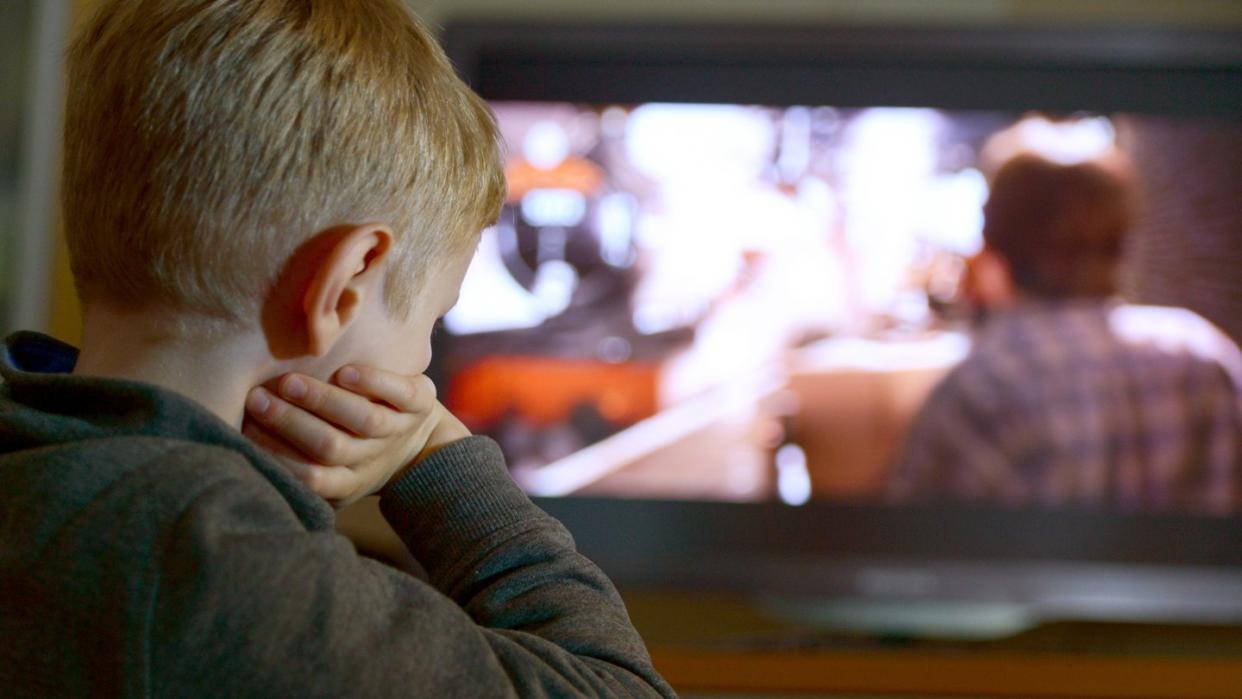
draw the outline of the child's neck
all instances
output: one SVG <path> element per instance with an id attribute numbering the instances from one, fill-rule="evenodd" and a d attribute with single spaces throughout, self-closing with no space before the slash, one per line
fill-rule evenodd
<path id="1" fill-rule="evenodd" d="M 208 342 L 174 336 L 149 313 L 117 312 L 102 308 L 91 308 L 85 313 L 83 346 L 74 374 L 140 381 L 169 389 L 197 402 L 232 426 L 240 430 L 244 414 L 244 401 L 249 390 L 267 378 L 271 371 L 270 358 L 260 333 L 237 332 Z"/>

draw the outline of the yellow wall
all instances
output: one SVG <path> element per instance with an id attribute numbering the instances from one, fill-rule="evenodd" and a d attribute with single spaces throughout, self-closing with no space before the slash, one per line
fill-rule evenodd
<path id="1" fill-rule="evenodd" d="M 63 236 L 58 234 L 55 249 L 53 280 L 53 287 L 50 300 L 49 333 L 54 336 L 75 345 L 79 345 L 81 340 L 81 330 L 79 305 L 69 268 L 68 258 L 64 243 Z"/>
<path id="2" fill-rule="evenodd" d="M 80 308 L 70 272 L 66 247 L 58 218 L 53 264 L 52 287 L 49 297 L 49 317 L 48 328 L 51 335 L 76 345 L 80 344 L 81 338 Z M 72 32 L 91 12 L 99 0 L 74 0 L 69 31 Z"/>

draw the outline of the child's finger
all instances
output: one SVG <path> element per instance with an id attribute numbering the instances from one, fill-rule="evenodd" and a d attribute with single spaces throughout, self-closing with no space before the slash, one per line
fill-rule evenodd
<path id="1" fill-rule="evenodd" d="M 266 451 L 296 476 L 301 479 L 308 470 L 311 464 L 308 463 L 305 456 L 297 451 L 294 447 L 273 436 L 250 420 L 246 420 L 241 433 L 262 449 Z"/>
<path id="2" fill-rule="evenodd" d="M 336 383 L 346 389 L 372 399 L 382 401 L 402 412 L 414 414 L 424 414 L 433 409 L 436 399 L 436 387 L 430 379 L 423 375 L 409 376 L 393 373 L 370 367 L 345 366 L 337 372 L 335 378 Z"/>
<path id="3" fill-rule="evenodd" d="M 305 475 L 299 478 L 304 484 L 314 492 L 335 506 L 340 507 L 366 495 L 366 492 L 359 492 L 359 478 L 357 473 L 348 467 L 344 466 L 332 466 L 310 465 Z"/>
<path id="4" fill-rule="evenodd" d="M 379 438 L 390 436 L 397 430 L 397 413 L 385 406 L 356 393 L 300 374 L 288 374 L 277 382 L 277 389 L 283 398 L 317 416 L 362 437 Z"/>
<path id="5" fill-rule="evenodd" d="M 291 446 L 253 423 L 247 422 L 242 431 L 254 443 L 271 454 L 300 481 L 319 496 L 333 503 L 343 503 L 357 498 L 358 481 L 356 475 L 346 466 L 324 466 L 307 462 L 305 457 Z"/>
<path id="6" fill-rule="evenodd" d="M 332 466 L 360 463 L 370 455 L 367 446 L 363 441 L 343 432 L 331 424 L 282 399 L 262 386 L 251 390 L 246 403 L 247 413 L 253 420 L 309 457 L 311 462 Z"/>

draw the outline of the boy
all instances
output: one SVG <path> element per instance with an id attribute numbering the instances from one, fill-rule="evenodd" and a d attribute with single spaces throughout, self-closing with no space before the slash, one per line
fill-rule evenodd
<path id="1" fill-rule="evenodd" d="M 436 402 L 425 371 L 433 320 L 452 306 L 480 230 L 496 216 L 504 189 L 493 119 L 399 0 L 107 0 L 70 49 L 64 185 L 66 232 L 85 316 L 82 353 L 43 336 L 19 332 L 0 351 L 0 474 L 0 683 L 7 695 L 344 696 L 672 695 L 655 671 L 610 581 L 575 551 L 569 535 L 513 486 L 494 443 L 472 436 Z M 430 585 L 358 556 L 334 531 L 332 508 L 378 490 L 384 515 L 430 574 Z M 278 462 L 256 442 L 285 455 Z"/>
<path id="2" fill-rule="evenodd" d="M 995 175 L 984 211 L 984 249 L 971 263 L 969 295 L 987 317 L 977 333 L 971 354 L 936 387 L 909 431 L 904 457 L 894 472 L 892 495 L 901 500 L 960 500 L 1012 506 L 1111 507 L 1134 511 L 1235 515 L 1242 503 L 1242 355 L 1227 336 L 1190 310 L 1130 305 L 1117 300 L 1117 278 L 1133 214 L 1131 173 L 1119 154 L 1070 166 L 1023 153 L 1005 163 Z"/>

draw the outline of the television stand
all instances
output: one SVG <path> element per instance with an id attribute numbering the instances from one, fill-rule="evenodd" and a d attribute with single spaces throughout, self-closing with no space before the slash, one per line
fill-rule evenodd
<path id="1" fill-rule="evenodd" d="M 650 647 L 657 668 L 683 696 L 770 696 L 781 693 L 833 696 L 861 695 L 1124 699 L 1236 699 L 1242 696 L 1242 626 L 1074 621 L 1046 622 L 1004 637 L 950 638 L 826 628 L 818 620 L 858 621 L 832 612 L 818 618 L 785 614 L 796 606 L 773 613 L 769 603 L 729 594 L 689 592 L 624 593 L 633 620 Z M 978 629 L 1001 626 L 987 621 L 1007 619 L 1005 611 L 980 608 Z M 874 615 L 864 614 L 860 620 L 882 620 L 879 607 Z M 926 614 L 934 621 L 946 608 Z"/>

